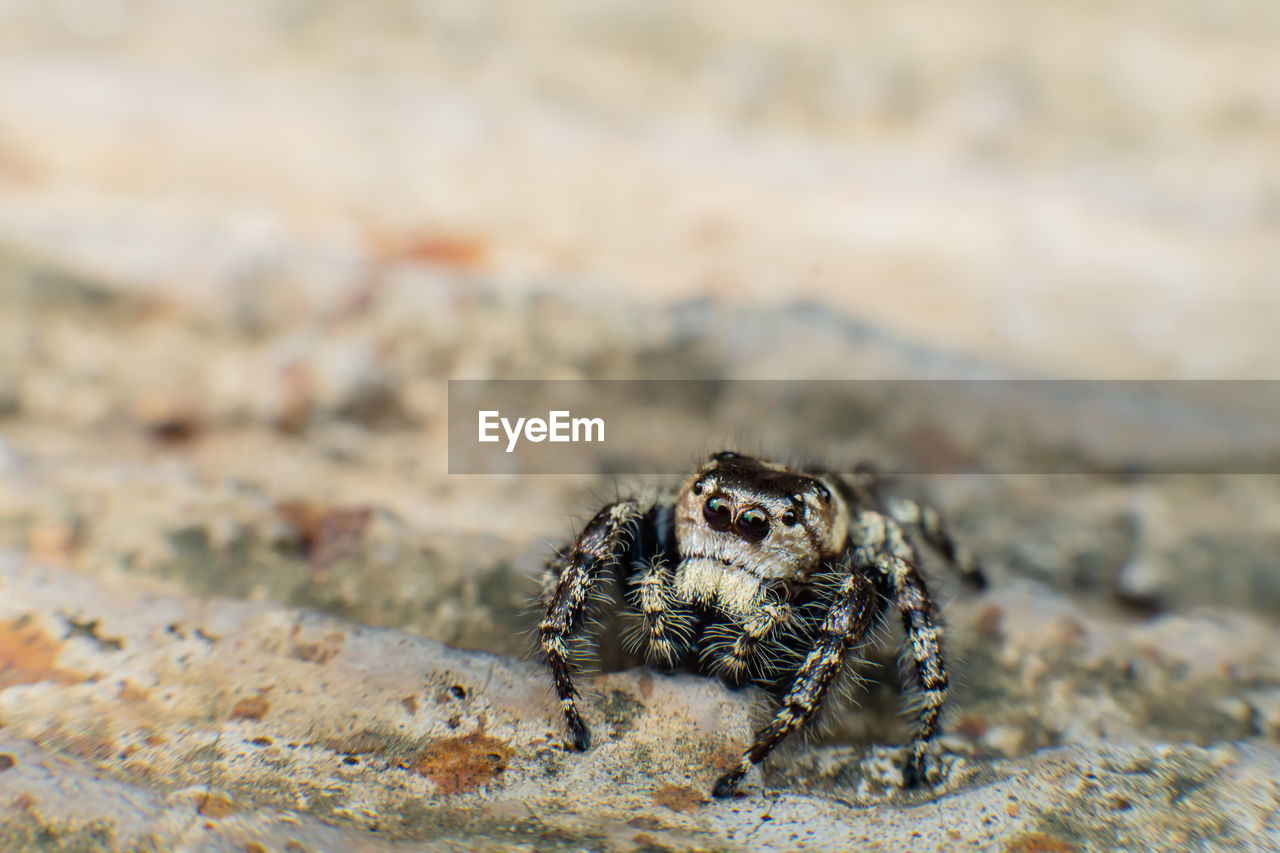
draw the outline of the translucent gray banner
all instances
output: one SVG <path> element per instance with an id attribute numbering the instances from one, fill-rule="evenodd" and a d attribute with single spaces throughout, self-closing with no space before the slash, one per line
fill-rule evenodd
<path id="1" fill-rule="evenodd" d="M 849 381 L 565 380 L 450 380 L 448 392 L 450 474 L 683 474 L 707 453 L 724 448 L 840 469 L 868 463 L 887 473 L 1092 474 L 1272 474 L 1280 472 L 1280 381 L 894 380 Z"/>

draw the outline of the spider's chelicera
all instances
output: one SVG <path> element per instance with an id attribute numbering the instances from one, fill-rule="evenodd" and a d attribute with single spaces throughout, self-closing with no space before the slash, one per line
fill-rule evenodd
<path id="1" fill-rule="evenodd" d="M 935 511 L 905 499 L 882 499 L 872 475 L 846 477 L 823 471 L 804 471 L 730 452 L 716 453 L 675 492 L 615 501 L 597 512 L 570 548 L 551 560 L 543 595 L 545 613 L 538 632 L 575 750 L 587 750 L 590 734 L 581 714 L 572 677 L 571 642 L 583 634 L 593 594 L 610 581 L 621 585 L 627 607 L 637 615 L 634 639 L 649 662 L 668 667 L 686 664 L 731 684 L 757 683 L 778 697 L 777 712 L 744 752 L 737 766 L 717 779 L 712 794 L 726 797 L 781 741 L 812 718 L 879 619 L 892 607 L 898 611 L 905 629 L 907 658 L 915 683 L 915 727 L 903 770 L 904 785 L 921 781 L 930 741 L 935 737 L 947 687 L 934 604 L 921 577 L 910 535 L 920 536 L 975 585 L 984 583 L 976 563 L 955 545 Z"/>

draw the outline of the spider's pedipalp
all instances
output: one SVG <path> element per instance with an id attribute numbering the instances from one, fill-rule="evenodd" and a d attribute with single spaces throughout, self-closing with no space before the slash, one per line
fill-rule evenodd
<path id="1" fill-rule="evenodd" d="M 714 662 L 715 669 L 728 683 L 735 684 L 744 682 L 748 673 L 757 678 L 763 678 L 769 672 L 773 671 L 781 660 L 773 642 L 769 642 L 774 632 L 785 628 L 792 618 L 792 611 L 789 605 L 782 603 L 764 604 L 755 612 L 738 623 L 733 624 L 726 642 Z"/>
<path id="2" fill-rule="evenodd" d="M 630 603 L 640 617 L 632 630 L 629 640 L 633 651 L 644 650 L 648 660 L 669 667 L 674 666 L 687 652 L 694 632 L 692 611 L 682 605 L 675 596 L 671 584 L 674 575 L 664 559 L 658 557 L 649 561 L 647 565 L 631 578 L 632 587 L 629 595 Z"/>

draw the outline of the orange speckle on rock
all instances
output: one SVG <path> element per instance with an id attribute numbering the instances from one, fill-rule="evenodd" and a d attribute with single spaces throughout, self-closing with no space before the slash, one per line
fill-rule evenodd
<path id="1" fill-rule="evenodd" d="M 217 819 L 223 818 L 240 810 L 239 806 L 227 798 L 213 794 L 207 794 L 197 799 L 197 811 L 200 815 Z"/>
<path id="2" fill-rule="evenodd" d="M 690 786 L 667 784 L 651 792 L 650 796 L 656 803 L 676 812 L 685 812 L 708 802 L 700 791 Z"/>
<path id="3" fill-rule="evenodd" d="M 711 757 L 709 762 L 713 769 L 721 772 L 725 772 L 737 766 L 742 756 L 742 749 L 731 743 L 725 743 L 718 748 Z"/>
<path id="4" fill-rule="evenodd" d="M 126 679 L 122 681 L 120 690 L 118 695 L 121 700 L 127 702 L 143 702 L 150 698 L 150 693 L 145 689 L 137 686 L 133 684 Z"/>
<path id="5" fill-rule="evenodd" d="M 354 551 L 372 517 L 372 509 L 368 507 L 343 507 L 327 506 L 305 501 L 285 501 L 275 505 L 275 516 L 297 530 L 302 554 L 315 566 L 322 567 L 329 565 Z"/>
<path id="6" fill-rule="evenodd" d="M 259 695 L 239 700 L 232 709 L 231 720 L 260 720 L 268 712 L 270 705 L 265 696 Z"/>
<path id="7" fill-rule="evenodd" d="M 460 269 L 476 269 L 488 262 L 489 248 L 483 240 L 475 237 L 456 234 L 433 233 L 401 236 L 382 236 L 375 239 L 377 254 L 382 261 L 390 263 L 418 263 Z"/>
<path id="8" fill-rule="evenodd" d="M 1078 848 L 1068 843 L 1041 833 L 1030 833 L 1016 838 L 1004 848 L 1004 853 L 1077 853 Z"/>
<path id="9" fill-rule="evenodd" d="M 432 781 L 441 795 L 448 796 L 473 790 L 487 784 L 507 769 L 512 751 L 506 742 L 484 734 L 482 728 L 469 735 L 437 740 L 426 747 L 412 760 L 411 769 Z"/>
<path id="10" fill-rule="evenodd" d="M 20 619 L 12 623 L 0 624 L 0 689 L 16 685 L 50 681 L 63 684 L 78 683 L 86 679 L 83 674 L 56 668 L 54 664 L 62 648 L 62 644 L 51 638 L 34 626 L 29 625 L 25 619 Z"/>
<path id="11" fill-rule="evenodd" d="M 965 715 L 957 720 L 953 727 L 955 731 L 970 739 L 975 739 L 981 737 L 986 731 L 988 727 L 984 719 L 974 715 Z"/>
<path id="12" fill-rule="evenodd" d="M 981 609 L 978 614 L 975 627 L 980 634 L 989 638 L 998 638 L 1001 633 L 1002 612 L 1000 608 L 992 603 Z"/>
<path id="13" fill-rule="evenodd" d="M 341 653 L 346 637 L 343 633 L 336 632 L 327 633 L 319 642 L 297 642 L 290 649 L 290 656 L 298 660 L 323 665 Z"/>

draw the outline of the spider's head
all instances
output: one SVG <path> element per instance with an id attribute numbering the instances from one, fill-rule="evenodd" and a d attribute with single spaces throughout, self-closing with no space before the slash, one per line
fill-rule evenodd
<path id="1" fill-rule="evenodd" d="M 760 578 L 793 578 L 803 576 L 821 560 L 835 556 L 846 534 L 837 498 L 820 478 L 808 476 L 777 464 L 726 451 L 713 455 L 682 487 L 676 506 L 676 534 L 682 560 L 695 560 L 743 570 Z"/>

